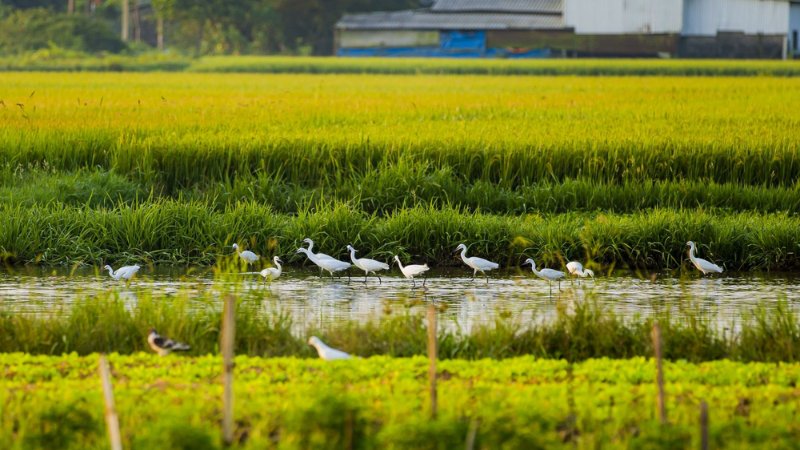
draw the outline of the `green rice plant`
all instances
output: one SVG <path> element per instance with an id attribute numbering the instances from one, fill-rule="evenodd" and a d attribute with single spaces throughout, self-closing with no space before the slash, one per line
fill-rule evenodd
<path id="1" fill-rule="evenodd" d="M 160 200 L 138 205 L 101 209 L 54 204 L 27 208 L 0 205 L 0 251 L 8 264 L 68 265 L 143 262 L 158 264 L 213 264 L 220 255 L 231 254 L 230 245 L 238 240 L 260 255 L 281 255 L 292 264 L 305 260 L 294 252 L 307 236 L 315 240 L 319 248 L 333 256 L 346 257 L 345 247 L 350 244 L 384 260 L 397 253 L 402 257 L 413 256 L 438 266 L 461 264 L 452 252 L 459 243 L 470 244 L 470 254 L 491 257 L 507 267 L 515 267 L 528 256 L 547 265 L 563 264 L 572 259 L 587 259 L 602 267 L 627 267 L 634 270 L 677 269 L 686 263 L 686 242 L 691 239 L 701 243 L 704 255 L 730 269 L 790 270 L 800 265 L 796 248 L 800 239 L 799 219 L 789 214 L 725 213 L 690 210 L 654 209 L 626 215 L 587 213 L 547 215 L 501 216 L 465 211 L 455 208 L 416 207 L 396 211 L 384 218 L 365 214 L 347 204 L 330 204 L 292 216 L 275 213 L 271 208 L 252 203 L 236 204 L 217 212 L 202 204 Z"/>
<path id="2" fill-rule="evenodd" d="M 363 180 L 367 186 L 386 187 L 424 181 L 420 195 L 452 190 L 450 177 L 467 184 L 488 183 L 508 189 L 585 179 L 604 186 L 662 181 L 728 184 L 741 186 L 794 188 L 800 173 L 800 162 L 796 157 L 800 133 L 791 118 L 800 89 L 795 79 L 758 78 L 718 79 L 652 78 L 646 87 L 618 78 L 545 78 L 436 77 L 167 74 L 65 74 L 57 80 L 44 74 L 0 74 L 6 90 L 0 109 L 0 166 L 47 165 L 58 172 L 103 168 L 169 195 L 199 186 L 234 185 L 237 179 L 281 179 L 287 184 L 313 187 L 338 185 L 349 180 Z M 361 199 L 376 204 L 383 200 L 380 192 L 362 191 Z"/>

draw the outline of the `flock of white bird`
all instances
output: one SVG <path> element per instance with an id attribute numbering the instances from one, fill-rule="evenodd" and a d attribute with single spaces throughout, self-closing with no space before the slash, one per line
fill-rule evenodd
<path id="1" fill-rule="evenodd" d="M 308 238 L 303 241 L 308 244 L 308 248 L 299 248 L 296 253 L 303 253 L 320 268 L 320 274 L 324 270 L 332 274 L 349 269 L 353 265 L 365 272 L 365 283 L 370 272 L 374 274 L 381 280 L 377 272 L 391 268 L 388 264 L 371 259 L 355 257 L 357 250 L 350 245 L 346 246 L 353 264 L 338 260 L 323 253 L 313 253 L 314 242 Z M 148 343 L 152 350 L 163 357 L 173 351 L 185 351 L 190 349 L 189 345 L 160 336 L 155 329 L 151 329 L 148 338 Z M 473 280 L 479 271 L 484 275 L 489 271 L 499 268 L 499 264 L 479 257 L 467 257 L 467 245 L 459 244 L 454 253 L 460 251 L 462 261 L 473 270 Z M 335 360 L 350 359 L 352 355 L 328 346 L 316 336 L 310 336 L 308 343 L 316 349 L 320 358 L 324 360 Z M 709 273 L 720 273 L 724 270 L 719 266 L 704 259 L 696 258 L 696 244 L 692 241 L 688 241 L 689 257 L 694 266 L 705 275 Z M 537 270 L 535 261 L 529 257 L 522 265 L 530 265 L 535 275 L 549 282 L 552 295 L 552 281 L 559 282 L 566 276 L 565 272 L 547 268 Z M 414 277 L 428 271 L 428 265 L 403 265 L 398 256 L 393 256 L 404 276 L 414 282 Z M 112 278 L 128 280 L 141 268 L 137 265 L 121 267 L 115 271 L 108 265 L 103 268 L 108 271 Z M 580 262 L 573 261 L 565 265 L 569 274 L 578 277 L 594 277 L 593 270 L 585 269 Z M 260 274 L 266 279 L 274 279 L 279 277 L 282 271 L 281 260 L 276 256 L 272 259 L 276 267 L 264 269 Z M 259 256 L 250 251 L 241 251 L 238 245 L 234 243 L 233 248 L 243 260 L 250 264 L 257 263 Z"/>
<path id="2" fill-rule="evenodd" d="M 345 271 L 354 266 L 364 271 L 366 284 L 369 274 L 375 275 L 382 284 L 379 271 L 391 269 L 388 264 L 373 259 L 356 257 L 357 250 L 349 244 L 347 247 L 352 263 L 339 260 L 327 254 L 313 252 L 314 242 L 309 237 L 303 240 L 309 248 L 299 247 L 295 253 L 302 253 L 320 269 L 320 275 L 326 270 L 332 277 L 337 273 Z M 549 282 L 552 294 L 552 282 L 559 282 L 568 274 L 577 277 L 594 277 L 594 271 L 584 268 L 580 262 L 572 261 L 566 264 L 567 272 L 546 268 L 537 271 L 535 260 L 528 258 L 522 265 L 530 265 L 534 275 Z M 458 245 L 454 252 L 460 252 L 460 256 L 465 265 L 473 269 L 473 280 L 479 271 L 485 277 L 488 284 L 489 279 L 486 272 L 500 268 L 499 264 L 479 257 L 467 257 L 467 245 L 462 243 Z M 722 268 L 716 264 L 696 256 L 696 245 L 692 240 L 686 244 L 689 249 L 689 257 L 694 266 L 704 274 L 724 272 Z M 396 254 L 394 258 L 402 274 L 416 286 L 414 279 L 430 270 L 427 264 L 404 265 Z M 107 264 L 104 268 L 114 280 L 130 280 L 140 269 L 139 265 L 125 266 L 115 270 Z M 282 262 L 276 255 L 273 259 L 274 267 L 265 268 L 259 274 L 266 280 L 274 280 L 282 275 Z M 241 250 L 238 244 L 234 243 L 232 247 L 247 264 L 254 264 L 261 258 L 250 250 Z"/>

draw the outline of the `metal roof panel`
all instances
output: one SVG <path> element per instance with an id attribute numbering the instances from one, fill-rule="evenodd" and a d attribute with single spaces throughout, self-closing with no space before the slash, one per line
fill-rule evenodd
<path id="1" fill-rule="evenodd" d="M 399 11 L 397 12 L 381 12 L 350 14 L 345 14 L 335 26 L 339 29 L 403 29 L 426 30 L 492 30 L 515 29 L 561 29 L 565 27 L 561 16 L 537 14 L 521 14 L 501 13 L 481 14 L 459 13 L 435 13 L 424 11 Z"/>
<path id="2" fill-rule="evenodd" d="M 432 12 L 480 12 L 503 13 L 529 13 L 552 14 L 562 14 L 562 0 L 451 0 L 437 0 L 431 8 Z"/>

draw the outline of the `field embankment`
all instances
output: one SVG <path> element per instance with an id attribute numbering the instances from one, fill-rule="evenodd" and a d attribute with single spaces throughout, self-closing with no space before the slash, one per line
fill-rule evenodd
<path id="1" fill-rule="evenodd" d="M 713 60 L 599 59 L 538 59 L 532 60 L 486 59 L 482 60 L 414 58 L 352 58 L 280 56 L 210 56 L 195 59 L 178 55 L 149 54 L 135 55 L 63 55 L 40 51 L 21 55 L 0 57 L 0 70 L 7 71 L 82 72 L 177 72 L 228 73 L 357 74 L 430 75 L 561 76 L 567 75 L 586 76 L 769 76 L 791 77 L 800 75 L 800 63 L 793 61 L 755 60 Z"/>

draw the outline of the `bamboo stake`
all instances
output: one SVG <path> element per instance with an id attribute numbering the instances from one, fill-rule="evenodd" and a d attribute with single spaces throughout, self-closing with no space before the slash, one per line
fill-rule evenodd
<path id="1" fill-rule="evenodd" d="M 431 418 L 434 419 L 437 417 L 438 408 L 437 401 L 437 374 L 436 370 L 437 350 L 437 326 L 436 309 L 432 302 L 429 306 L 427 315 L 428 323 L 428 345 L 429 367 L 430 400 L 431 414 Z"/>
<path id="2" fill-rule="evenodd" d="M 700 417 L 701 439 L 701 450 L 708 450 L 709 446 L 709 431 L 708 406 L 706 401 L 701 401 L 700 406 Z"/>
<path id="3" fill-rule="evenodd" d="M 657 368 L 657 377 L 656 379 L 658 391 L 657 400 L 657 404 L 660 422 L 663 424 L 667 424 L 667 414 L 665 402 L 664 381 L 663 373 L 662 350 L 661 334 L 659 325 L 657 323 L 653 325 L 652 336 L 656 362 Z"/>
<path id="4" fill-rule="evenodd" d="M 116 412 L 110 373 L 107 361 L 105 355 L 101 354 L 99 358 L 99 372 L 101 379 L 104 396 L 105 408 L 105 417 L 109 436 L 110 446 L 112 450 L 122 450 L 121 438 L 118 417 Z"/>
<path id="5" fill-rule="evenodd" d="M 223 403 L 223 440 L 226 446 L 233 443 L 233 384 L 234 354 L 235 324 L 235 297 L 231 295 L 226 295 L 224 299 L 224 306 L 222 330 L 222 339 L 221 346 L 223 357 L 224 368 L 223 381 L 224 386 Z"/>
<path id="6" fill-rule="evenodd" d="M 469 426 L 465 447 L 466 450 L 474 450 L 477 434 L 478 429 L 480 425 L 480 419 L 476 418 L 473 418 L 470 423 L 470 428 Z"/>

